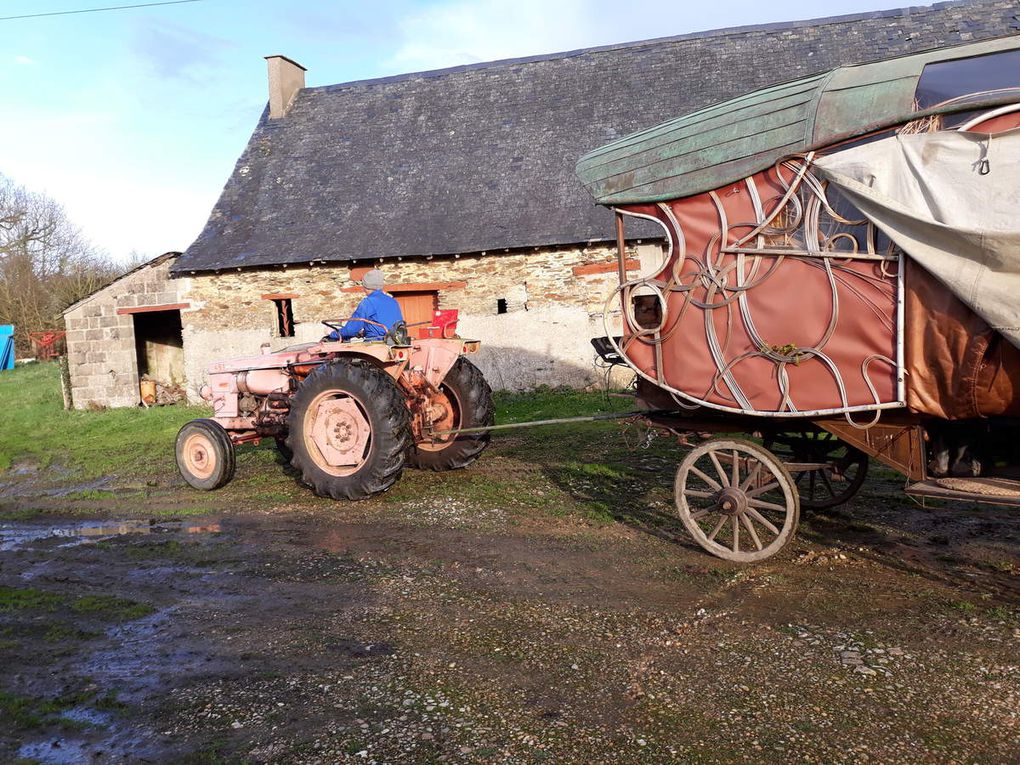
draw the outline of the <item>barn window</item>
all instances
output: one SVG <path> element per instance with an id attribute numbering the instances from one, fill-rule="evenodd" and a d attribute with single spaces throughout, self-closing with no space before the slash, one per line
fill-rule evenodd
<path id="1" fill-rule="evenodd" d="M 504 314 L 508 312 L 508 306 L 506 298 L 498 298 L 497 301 L 497 314 Z"/>
<path id="2" fill-rule="evenodd" d="M 282 298 L 272 300 L 276 309 L 277 327 L 278 336 L 283 337 L 294 337 L 295 335 L 292 302 L 290 298 Z"/>

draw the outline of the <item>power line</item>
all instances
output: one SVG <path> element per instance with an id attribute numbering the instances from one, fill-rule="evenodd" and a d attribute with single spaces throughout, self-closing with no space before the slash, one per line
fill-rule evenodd
<path id="1" fill-rule="evenodd" d="M 44 17 L 79 14 L 140 8 L 200 2 L 203 0 L 163 0 L 160 2 L 151 2 L 127 5 L 50 12 L 0 17 L 0 21 Z"/>

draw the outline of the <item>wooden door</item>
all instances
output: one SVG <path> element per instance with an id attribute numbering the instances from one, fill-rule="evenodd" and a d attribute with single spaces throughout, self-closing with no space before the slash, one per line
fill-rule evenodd
<path id="1" fill-rule="evenodd" d="M 416 338 L 422 336 L 424 330 L 432 323 L 434 312 L 438 306 L 438 292 L 432 291 L 408 291 L 394 293 L 395 298 L 400 306 L 405 323 L 409 326 L 409 331 L 412 337 Z"/>

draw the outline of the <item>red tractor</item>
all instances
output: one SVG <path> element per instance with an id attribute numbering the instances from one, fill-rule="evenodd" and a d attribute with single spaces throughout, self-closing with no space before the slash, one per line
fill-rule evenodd
<path id="1" fill-rule="evenodd" d="M 465 357 L 478 351 L 480 342 L 452 336 L 452 324 L 435 337 L 411 340 L 402 326 L 390 331 L 384 341 L 320 342 L 291 346 L 273 354 L 265 344 L 262 355 L 218 362 L 209 366 L 209 381 L 199 394 L 213 405 L 213 418 L 192 420 L 181 429 L 176 440 L 176 460 L 182 476 L 194 488 L 209 490 L 220 488 L 234 477 L 236 445 L 274 438 L 282 454 L 317 494 L 336 499 L 360 500 L 385 491 L 398 480 L 405 465 L 439 471 L 465 467 L 477 459 L 489 441 L 488 432 L 459 435 L 458 430 L 491 426 L 495 420 L 491 389 L 476 366 Z M 322 323 L 334 330 L 343 321 Z"/>

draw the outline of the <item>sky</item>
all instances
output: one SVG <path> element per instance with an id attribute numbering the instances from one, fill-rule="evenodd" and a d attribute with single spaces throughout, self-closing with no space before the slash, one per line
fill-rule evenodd
<path id="1" fill-rule="evenodd" d="M 323 0 L 202 0 L 181 4 L 25 19 L 0 19 L 0 172 L 25 187 L 53 196 L 95 245 L 119 261 L 187 248 L 200 231 L 268 101 L 265 55 L 284 54 L 307 67 L 306 85 L 316 86 L 396 74 L 737 26 L 813 18 L 906 6 L 903 0 L 830 0 L 823 4 L 798 0 L 720 0 L 693 3 L 674 0 L 493 0 L 334 2 Z M 141 3 L 152 0 L 0 0 L 0 17 Z"/>

